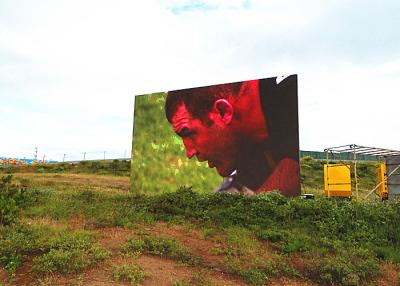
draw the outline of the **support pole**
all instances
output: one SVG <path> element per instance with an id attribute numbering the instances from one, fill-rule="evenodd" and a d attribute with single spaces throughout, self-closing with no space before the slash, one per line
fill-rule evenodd
<path id="1" fill-rule="evenodd" d="M 327 149 L 326 154 L 326 164 L 327 166 L 326 171 L 327 185 L 328 191 L 327 189 L 328 193 L 328 197 L 330 197 L 330 191 L 329 176 L 329 152 Z"/>
<path id="2" fill-rule="evenodd" d="M 353 156 L 354 164 L 354 175 L 355 181 L 356 197 L 357 202 L 359 198 L 358 193 L 358 187 L 357 170 L 357 166 L 356 149 L 356 145 L 353 145 L 353 152 L 354 158 Z"/>
<path id="3" fill-rule="evenodd" d="M 38 147 L 35 147 L 34 160 L 34 161 L 38 161 L 37 157 L 38 151 Z"/>

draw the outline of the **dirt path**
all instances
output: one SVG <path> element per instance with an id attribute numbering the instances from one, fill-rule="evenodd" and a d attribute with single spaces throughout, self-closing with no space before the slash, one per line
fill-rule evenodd
<path id="1" fill-rule="evenodd" d="M 99 238 L 99 242 L 113 253 L 113 258 L 108 262 L 114 265 L 121 265 L 125 263 L 134 262 L 142 267 L 147 276 L 141 284 L 145 286 L 160 285 L 164 285 L 168 286 L 178 279 L 190 282 L 193 274 L 201 271 L 202 269 L 208 271 L 213 285 L 247 285 L 239 280 L 238 278 L 224 273 L 217 269 L 212 269 L 212 266 L 208 267 L 192 267 L 183 265 L 178 262 L 172 260 L 150 255 L 142 255 L 135 259 L 130 258 L 125 260 L 119 253 L 120 248 L 126 241 L 128 237 L 138 237 L 137 231 L 123 229 L 114 227 L 97 230 L 97 234 Z M 190 245 L 190 248 L 193 253 L 202 257 L 206 266 L 212 260 L 208 250 L 212 248 L 212 243 L 208 241 L 202 240 L 198 237 L 188 237 L 183 233 L 179 231 L 174 227 L 168 227 L 163 223 L 158 223 L 153 227 L 144 226 L 140 231 L 147 231 L 152 234 L 163 235 L 168 237 L 177 239 L 182 242 L 186 246 Z"/>

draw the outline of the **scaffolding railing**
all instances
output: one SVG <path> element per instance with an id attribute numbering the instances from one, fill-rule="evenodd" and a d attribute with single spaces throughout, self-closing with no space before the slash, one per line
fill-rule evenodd
<path id="1" fill-rule="evenodd" d="M 331 158 L 338 154 L 346 154 L 353 157 L 352 158 L 354 170 L 354 176 L 356 196 L 356 200 L 359 200 L 358 187 L 357 166 L 357 162 L 358 156 L 374 156 L 382 158 L 383 161 L 385 158 L 395 156 L 400 156 L 400 151 L 388 149 L 372 147 L 368 147 L 354 144 L 349 144 L 351 145 L 346 145 L 328 148 L 324 149 L 326 156 L 326 164 L 328 165 Z M 391 174 L 387 175 L 387 178 L 394 174 L 400 167 L 400 164 Z M 367 194 L 366 198 L 376 190 L 380 186 L 376 186 L 371 192 Z M 329 184 L 328 186 L 328 194 L 329 192 Z"/>

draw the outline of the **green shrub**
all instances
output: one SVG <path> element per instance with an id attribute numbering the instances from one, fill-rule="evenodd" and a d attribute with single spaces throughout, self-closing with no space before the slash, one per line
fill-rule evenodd
<path id="1" fill-rule="evenodd" d="M 180 244 L 177 240 L 161 236 L 161 237 L 146 236 L 142 239 L 136 239 L 130 238 L 127 242 L 122 248 L 122 253 L 126 255 L 130 253 L 139 253 L 143 252 L 163 257 L 171 258 L 179 261 L 186 264 L 191 265 L 195 265 L 199 264 L 201 260 L 200 257 L 195 256 L 191 253 L 189 249 Z"/>
<path id="2" fill-rule="evenodd" d="M 0 264 L 4 266 L 5 270 L 12 275 L 15 274 L 19 266 L 22 264 L 21 257 L 17 255 L 12 255 L 8 256 L 4 256 L 0 257 Z"/>
<path id="3" fill-rule="evenodd" d="M 129 265 L 115 266 L 113 267 L 112 274 L 112 278 L 115 280 L 119 281 L 123 281 L 131 283 L 131 285 L 139 285 L 140 282 L 144 279 L 146 275 L 142 268 L 139 266 L 135 264 L 127 264 Z"/>
<path id="4" fill-rule="evenodd" d="M 264 229 L 256 231 L 256 234 L 259 239 L 271 241 L 272 242 L 279 247 L 282 252 L 286 254 L 294 252 L 302 251 L 302 252 L 310 250 L 316 247 L 316 242 L 315 238 L 311 238 L 306 231 L 297 230 L 295 229 L 289 230 L 277 228 L 273 228 L 271 229 Z"/>
<path id="5" fill-rule="evenodd" d="M 211 251 L 216 254 L 223 254 L 231 256 L 244 256 L 249 254 L 253 250 L 259 246 L 259 242 L 254 239 L 251 232 L 247 229 L 240 227 L 230 227 L 225 229 L 224 233 L 226 234 L 226 238 L 224 237 L 223 241 L 225 242 L 222 246 L 214 248 Z"/>
<path id="6" fill-rule="evenodd" d="M 25 208 L 31 205 L 37 201 L 38 194 L 37 190 L 28 190 L 26 184 L 27 184 L 26 180 L 22 180 L 22 184 L 13 182 L 13 177 L 10 175 L 6 176 L 2 176 L 0 180 L 0 225 L 9 225 L 14 223 L 18 220 L 18 216 L 20 209 Z"/>
<path id="7" fill-rule="evenodd" d="M 212 285 L 212 281 L 210 272 L 206 269 L 201 269 L 200 271 L 196 272 L 192 275 L 191 282 L 192 285 L 199 286 L 210 286 Z"/>
<path id="8" fill-rule="evenodd" d="M 146 248 L 146 244 L 144 240 L 138 239 L 129 238 L 126 244 L 123 245 L 121 249 L 121 253 L 126 256 L 134 255 L 135 256 L 141 255 L 141 254 Z"/>
<path id="9" fill-rule="evenodd" d="M 178 279 L 176 280 L 174 280 L 172 286 L 190 286 L 190 284 L 184 280 Z"/>
<path id="10" fill-rule="evenodd" d="M 110 253 L 95 243 L 91 237 L 87 232 L 72 232 L 66 229 L 58 229 L 41 226 L 21 225 L 13 225 L 15 226 L 0 227 L 0 263 L 11 273 L 15 272 L 22 262 L 25 255 L 35 255 L 36 257 L 33 261 L 32 269 L 35 273 L 42 274 L 55 273 L 75 273 L 96 262 L 109 256 Z"/>
<path id="11" fill-rule="evenodd" d="M 398 264 L 400 264 L 400 245 L 396 244 L 398 245 L 384 245 L 376 246 L 375 249 L 376 257 L 381 260 L 391 261 L 392 262 Z"/>
<path id="12" fill-rule="evenodd" d="M 19 190 L 18 186 L 12 183 L 12 175 L 2 176 L 0 182 L 0 225 L 6 225 L 14 223 L 18 218 L 18 208 L 16 200 Z"/>
<path id="13" fill-rule="evenodd" d="M 348 249 L 342 248 L 339 252 L 326 256 L 314 254 L 311 260 L 311 265 L 309 268 L 309 275 L 312 280 L 320 282 L 322 284 L 331 285 L 334 283 L 338 283 L 342 285 L 356 286 L 372 280 L 378 276 L 379 272 L 379 265 L 377 260 L 373 254 L 367 250 L 361 249 Z"/>
<path id="14" fill-rule="evenodd" d="M 32 271 L 38 274 L 65 273 L 77 273 L 91 265 L 110 256 L 112 254 L 99 245 L 86 240 L 79 234 L 73 234 L 65 239 L 60 239 L 53 242 L 52 241 L 50 250 L 46 253 L 35 258 L 33 261 Z"/>
<path id="15" fill-rule="evenodd" d="M 275 255 L 269 259 L 262 259 L 256 258 L 249 263 L 248 261 L 243 261 L 236 257 L 229 257 L 225 258 L 224 262 L 224 266 L 227 272 L 233 274 L 238 275 L 244 279 L 248 283 L 259 286 L 265 285 L 270 278 L 279 277 L 298 277 L 300 276 L 295 270 L 290 267 L 282 257 L 276 256 Z"/>
<path id="16" fill-rule="evenodd" d="M 43 248 L 48 248 L 48 243 L 46 243 L 47 237 L 53 234 L 47 228 L 24 225 L 18 224 L 4 227 L 0 227 L 0 266 L 2 264 L 9 273 L 15 273 L 18 268 L 22 263 L 22 257 L 27 254 L 31 254 L 41 252 Z"/>
<path id="17" fill-rule="evenodd" d="M 62 250 L 64 249 L 51 249 L 48 253 L 44 254 L 39 257 L 35 258 L 33 261 L 32 271 L 36 273 L 42 274 L 59 273 L 76 273 L 90 265 L 91 263 L 89 259 L 87 259 L 86 255 L 82 250 L 78 249 Z"/>

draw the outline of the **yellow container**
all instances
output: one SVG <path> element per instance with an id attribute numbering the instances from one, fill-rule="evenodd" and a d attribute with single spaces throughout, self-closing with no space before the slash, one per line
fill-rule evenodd
<path id="1" fill-rule="evenodd" d="M 388 198 L 387 178 L 386 175 L 386 164 L 384 163 L 380 163 L 377 168 L 376 181 L 377 185 L 379 185 L 379 186 L 376 190 L 376 194 L 383 200 L 389 199 Z"/>
<path id="2" fill-rule="evenodd" d="M 324 187 L 325 195 L 329 197 L 352 197 L 351 184 L 350 165 L 344 164 L 324 164 Z"/>

